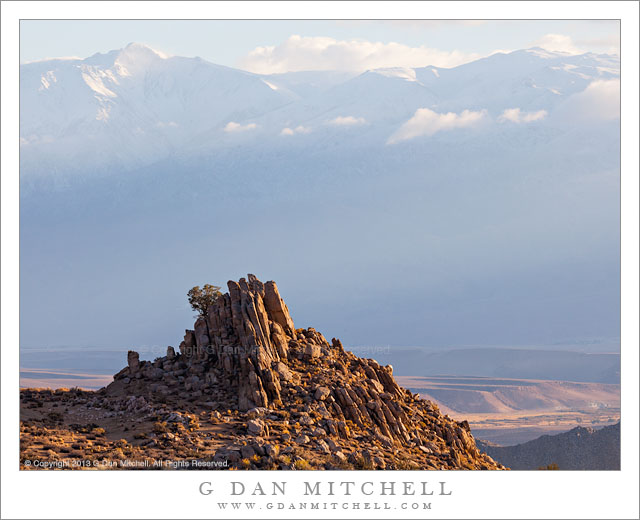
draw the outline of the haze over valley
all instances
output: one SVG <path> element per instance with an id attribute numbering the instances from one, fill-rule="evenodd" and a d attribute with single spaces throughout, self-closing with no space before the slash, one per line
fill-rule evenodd
<path id="1" fill-rule="evenodd" d="M 216 65 L 197 58 L 168 57 L 141 44 L 79 60 L 48 60 L 21 65 L 21 340 L 23 347 L 76 346 L 119 348 L 165 345 L 191 314 L 183 296 L 187 287 L 208 282 L 218 284 L 259 267 L 262 276 L 279 280 L 297 314 L 295 318 L 338 333 L 350 345 L 414 345 L 435 347 L 617 343 L 619 339 L 619 221 L 618 104 L 619 58 L 612 55 L 573 55 L 536 48 L 489 56 L 457 67 L 387 68 L 357 73 L 318 71 L 262 75 Z"/>

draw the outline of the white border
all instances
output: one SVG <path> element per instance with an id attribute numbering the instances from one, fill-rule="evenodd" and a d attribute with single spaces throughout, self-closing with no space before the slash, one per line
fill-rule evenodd
<path id="1" fill-rule="evenodd" d="M 219 497 L 201 497 L 196 490 L 202 480 L 213 481 L 216 490 L 223 490 L 227 480 L 259 481 L 287 480 L 292 487 L 304 480 L 402 481 L 445 480 L 454 493 L 451 497 L 433 497 L 431 512 L 420 512 L 414 517 L 472 518 L 638 518 L 638 146 L 638 2 L 466 2 L 140 2 L 2 2 L 2 312 L 2 517 L 21 518 L 213 518 L 233 514 L 215 509 Z M 258 473 L 198 472 L 18 472 L 18 443 L 18 251 L 18 83 L 19 55 L 18 20 L 29 18 L 245 18 L 248 12 L 252 18 L 353 18 L 457 18 L 542 18 L 621 19 L 622 95 L 622 399 L 622 472 L 519 472 L 515 473 L 413 472 L 373 473 L 363 472 L 262 472 Z M 235 517 L 293 518 L 303 516 L 313 518 L 333 517 L 374 518 L 402 517 L 402 511 L 312 511 L 239 511 Z"/>

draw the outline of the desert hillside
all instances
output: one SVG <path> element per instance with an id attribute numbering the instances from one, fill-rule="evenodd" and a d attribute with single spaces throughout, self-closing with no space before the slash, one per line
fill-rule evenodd
<path id="1" fill-rule="evenodd" d="M 467 421 L 456 421 L 441 413 L 436 405 L 397 385 L 390 366 L 382 366 L 372 359 L 362 359 L 345 350 L 338 339 L 327 340 L 315 328 L 297 329 L 274 282 L 261 283 L 253 274 L 247 278 L 228 282 L 228 293 L 221 295 L 203 311 L 192 329 L 188 329 L 178 350 L 168 347 L 166 356 L 150 361 L 140 360 L 138 352 L 129 351 L 126 367 L 116 374 L 112 383 L 98 391 L 23 389 L 21 393 L 21 468 L 38 468 L 48 461 L 52 467 L 91 468 L 151 468 L 184 466 L 195 468 L 278 469 L 505 469 L 477 449 Z"/>
<path id="2" fill-rule="evenodd" d="M 620 422 L 616 424 L 597 430 L 591 428 L 577 427 L 567 432 L 555 435 L 545 435 L 531 441 L 514 446 L 498 446 L 482 441 L 477 442 L 482 451 L 490 455 L 504 464 L 508 464 L 511 469 L 524 470 L 547 468 L 565 470 L 620 470 Z"/>

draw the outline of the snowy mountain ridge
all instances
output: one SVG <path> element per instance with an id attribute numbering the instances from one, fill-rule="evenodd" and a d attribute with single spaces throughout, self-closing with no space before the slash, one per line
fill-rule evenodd
<path id="1" fill-rule="evenodd" d="M 588 54 L 572 55 L 535 48 L 504 54 L 497 54 L 450 69 L 436 67 L 375 69 L 359 74 L 317 72 L 261 75 L 210 63 L 200 58 L 171 57 L 135 42 L 122 49 L 99 53 L 85 59 L 57 59 L 21 64 L 21 167 L 23 174 L 108 168 L 133 169 L 175 154 L 195 155 L 238 144 L 282 146 L 302 138 L 309 147 L 326 146 L 327 140 L 337 146 L 356 140 L 362 146 L 378 146 L 473 126 L 477 123 L 541 123 L 559 107 L 594 83 L 616 81 L 619 77 L 619 60 L 616 56 Z"/>

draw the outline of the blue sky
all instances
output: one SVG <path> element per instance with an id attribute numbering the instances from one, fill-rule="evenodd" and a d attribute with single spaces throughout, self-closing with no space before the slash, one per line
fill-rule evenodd
<path id="1" fill-rule="evenodd" d="M 358 66 L 358 56 L 388 54 L 395 48 L 396 54 L 413 55 L 420 65 L 452 66 L 499 51 L 507 51 L 536 46 L 575 53 L 587 52 L 606 53 L 619 52 L 619 21 L 460 21 L 414 20 L 406 21 L 238 20 L 232 21 L 210 20 L 23 20 L 21 24 L 20 47 L 21 63 L 52 57 L 87 57 L 95 53 L 122 48 L 134 40 L 170 55 L 199 56 L 215 63 L 266 73 L 319 68 L 386 66 L 386 62 L 373 60 Z M 342 49 L 355 45 L 359 47 L 349 63 L 336 64 L 327 59 L 328 47 Z M 318 66 L 318 53 L 324 53 L 323 61 Z M 292 40 L 296 35 L 302 38 Z"/>

